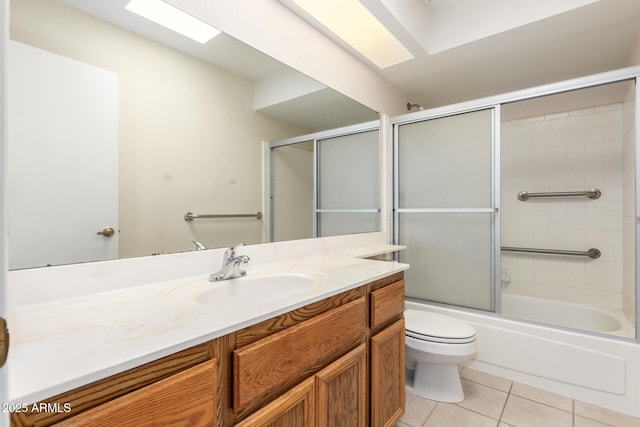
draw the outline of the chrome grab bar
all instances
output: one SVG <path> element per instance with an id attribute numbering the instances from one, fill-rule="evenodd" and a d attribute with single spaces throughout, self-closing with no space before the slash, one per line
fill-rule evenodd
<path id="1" fill-rule="evenodd" d="M 601 250 L 594 248 L 592 248 L 587 251 L 573 251 L 567 250 L 545 249 L 524 248 L 510 247 L 503 247 L 500 249 L 504 251 L 519 252 L 537 253 L 546 254 L 557 254 L 561 255 L 582 256 L 586 256 L 593 259 L 598 259 L 601 255 Z"/>
<path id="2" fill-rule="evenodd" d="M 601 192 L 598 188 L 593 188 L 586 191 L 562 192 L 557 192 L 535 193 L 529 193 L 525 191 L 520 192 L 517 197 L 521 201 L 525 201 L 532 197 L 555 197 L 578 196 L 585 196 L 591 199 L 597 199 L 601 196 Z"/>
<path id="3" fill-rule="evenodd" d="M 195 219 L 206 219 L 229 218 L 255 218 L 259 220 L 262 219 L 263 215 L 262 212 L 258 212 L 255 214 L 224 214 L 202 215 L 194 214 L 188 211 L 184 216 L 185 221 L 189 222 Z"/>

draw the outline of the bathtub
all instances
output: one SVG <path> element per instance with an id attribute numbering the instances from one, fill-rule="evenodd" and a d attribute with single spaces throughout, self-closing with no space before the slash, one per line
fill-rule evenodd
<path id="1" fill-rule="evenodd" d="M 558 328 L 543 324 L 511 319 L 503 316 L 407 299 L 405 303 L 405 308 L 441 313 L 466 321 L 476 329 L 478 350 L 476 357 L 468 366 L 474 369 L 595 405 L 640 418 L 640 345 L 632 340 Z M 539 302 L 525 299 L 512 303 L 511 308 L 524 305 L 526 312 L 537 322 L 549 322 L 534 316 L 537 312 L 550 310 L 534 305 Z M 615 323 L 607 320 L 602 327 L 620 332 Z M 560 318 L 566 320 L 574 315 L 562 314 L 568 307 L 558 307 Z M 507 308 L 511 301 L 506 301 Z"/>
<path id="2" fill-rule="evenodd" d="M 634 328 L 621 310 L 606 309 L 587 305 L 506 293 L 502 293 L 501 300 L 501 308 L 502 314 L 509 317 L 593 332 L 603 333 L 630 338 L 634 337 Z"/>

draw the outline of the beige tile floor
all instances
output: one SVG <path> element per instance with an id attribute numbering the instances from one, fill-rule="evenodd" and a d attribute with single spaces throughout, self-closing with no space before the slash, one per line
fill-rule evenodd
<path id="1" fill-rule="evenodd" d="M 603 427 L 607 426 L 622 427 L 640 427 L 640 419 L 611 411 L 555 394 L 470 369 L 465 367 L 461 372 L 462 383 L 465 394 L 465 401 L 456 404 L 442 403 L 426 399 L 407 393 L 406 412 L 395 427 Z"/>

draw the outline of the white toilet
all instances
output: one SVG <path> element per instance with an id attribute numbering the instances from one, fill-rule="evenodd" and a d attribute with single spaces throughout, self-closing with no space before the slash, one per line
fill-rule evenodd
<path id="1" fill-rule="evenodd" d="M 412 393 L 433 400 L 444 402 L 460 402 L 464 400 L 464 394 L 462 388 L 457 365 L 470 360 L 477 351 L 476 340 L 476 332 L 472 326 L 462 321 L 449 316 L 420 310 L 406 309 L 405 313 L 406 345 L 406 365 L 407 369 L 414 372 Z"/>

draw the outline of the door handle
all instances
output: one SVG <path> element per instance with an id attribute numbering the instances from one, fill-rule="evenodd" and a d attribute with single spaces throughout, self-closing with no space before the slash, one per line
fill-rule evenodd
<path id="1" fill-rule="evenodd" d="M 7 359 L 9 348 L 9 332 L 7 328 L 7 324 L 4 318 L 0 317 L 0 368 L 5 364 Z"/>
<path id="2" fill-rule="evenodd" d="M 115 234 L 115 230 L 114 229 L 110 227 L 106 227 L 101 231 L 97 232 L 97 235 L 100 235 L 106 237 L 111 237 Z"/>

